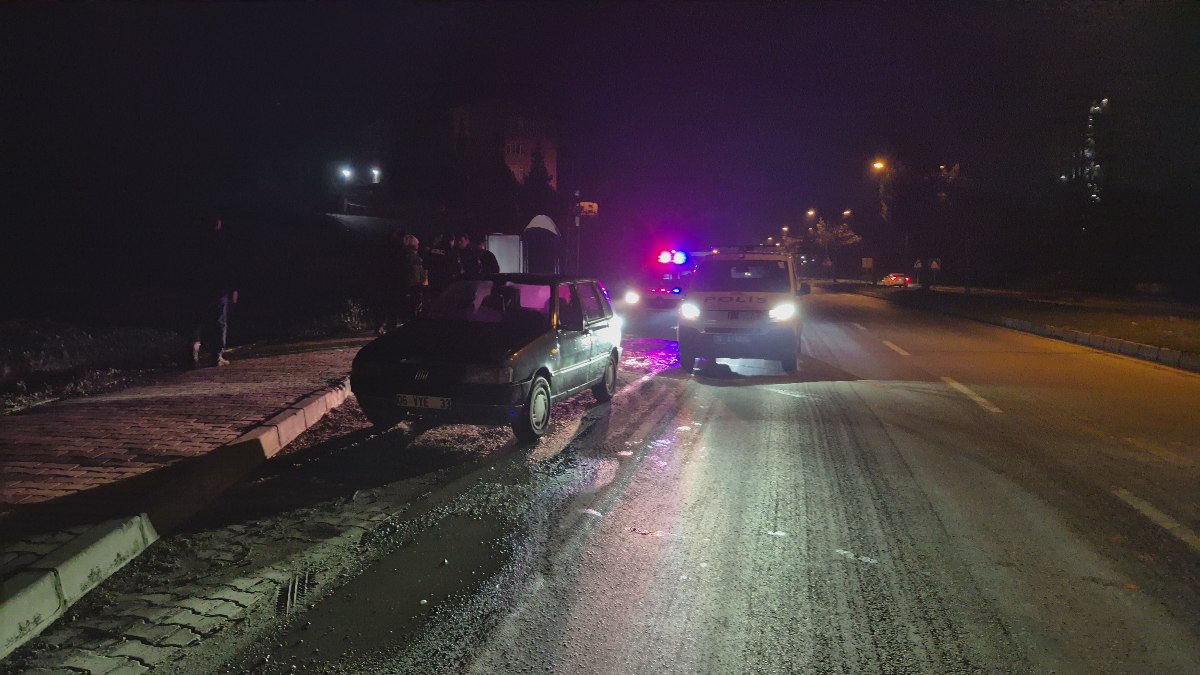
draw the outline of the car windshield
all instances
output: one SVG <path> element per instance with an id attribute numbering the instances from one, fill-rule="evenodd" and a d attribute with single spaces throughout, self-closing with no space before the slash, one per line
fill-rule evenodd
<path id="1" fill-rule="evenodd" d="M 699 291 L 755 292 L 789 292 L 791 287 L 787 264 L 784 260 L 707 260 L 698 266 L 692 285 L 692 290 Z"/>
<path id="2" fill-rule="evenodd" d="M 422 316 L 426 319 L 438 321 L 452 321 L 485 324 L 501 324 L 548 328 L 550 310 L 551 286 L 547 284 L 512 283 L 505 280 L 461 280 L 453 283 L 431 302 Z"/>

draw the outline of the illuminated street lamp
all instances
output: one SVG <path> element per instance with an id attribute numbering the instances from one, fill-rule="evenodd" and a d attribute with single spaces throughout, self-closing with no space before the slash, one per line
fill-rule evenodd
<path id="1" fill-rule="evenodd" d="M 817 212 L 815 208 L 811 208 L 806 211 L 806 216 L 810 218 L 815 217 Z"/>
<path id="2" fill-rule="evenodd" d="M 847 209 L 842 212 L 843 217 L 849 217 L 852 215 L 852 211 L 849 209 Z"/>
<path id="3" fill-rule="evenodd" d="M 877 160 L 872 164 L 872 168 L 877 171 L 881 171 L 886 168 L 886 164 L 881 160 Z"/>
<path id="4" fill-rule="evenodd" d="M 349 182 L 353 177 L 353 172 L 351 168 L 347 167 L 343 167 L 340 171 L 340 173 L 344 181 Z"/>
<path id="5" fill-rule="evenodd" d="M 372 182 L 377 184 L 381 182 L 381 170 L 378 168 L 371 168 Z"/>

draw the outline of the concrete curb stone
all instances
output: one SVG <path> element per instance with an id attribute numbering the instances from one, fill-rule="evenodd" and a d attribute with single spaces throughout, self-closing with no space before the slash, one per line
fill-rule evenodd
<path id="1" fill-rule="evenodd" d="M 71 605 L 142 552 L 159 538 L 159 533 L 168 531 L 196 513 L 254 468 L 271 457 L 351 395 L 348 377 L 341 382 L 309 395 L 232 441 L 197 459 L 196 470 L 189 471 L 185 480 L 177 479 L 156 492 L 166 496 L 151 504 L 145 512 L 132 517 L 107 521 L 86 529 L 4 581 L 0 601 L 0 658 L 5 658 L 15 649 L 36 636 L 63 614 Z"/>

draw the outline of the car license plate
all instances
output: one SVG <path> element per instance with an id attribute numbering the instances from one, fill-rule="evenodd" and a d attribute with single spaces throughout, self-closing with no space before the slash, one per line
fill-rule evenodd
<path id="1" fill-rule="evenodd" d="M 409 407 L 442 410 L 451 410 L 451 399 L 449 398 L 416 395 L 398 394 L 396 398 L 397 405 L 404 407 Z"/>
<path id="2" fill-rule="evenodd" d="M 745 335 L 716 335 L 714 338 L 714 342 L 718 344 L 729 344 L 733 343 L 742 344 L 750 343 L 750 337 Z"/>

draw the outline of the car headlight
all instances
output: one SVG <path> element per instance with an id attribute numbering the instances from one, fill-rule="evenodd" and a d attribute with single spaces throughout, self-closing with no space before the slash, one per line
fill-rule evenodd
<path id="1" fill-rule="evenodd" d="M 500 384 L 512 382 L 513 376 L 513 369 L 510 367 L 481 367 L 469 366 L 464 370 L 462 378 L 462 383 L 481 384 Z"/>
<path id="2" fill-rule="evenodd" d="M 778 321 L 784 321 L 792 318 L 796 315 L 797 309 L 795 304 L 789 302 L 778 305 L 769 311 L 768 315 L 771 320 Z"/>
<path id="3" fill-rule="evenodd" d="M 624 295 L 624 299 L 626 303 L 633 304 L 638 303 L 640 299 L 640 295 L 636 291 L 632 290 L 627 290 Z"/>
<path id="4" fill-rule="evenodd" d="M 680 314 L 682 318 L 689 320 L 694 320 L 700 317 L 701 311 L 697 305 L 689 302 L 684 302 L 680 307 Z"/>

